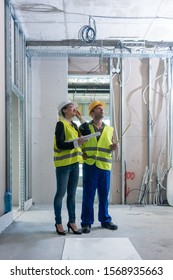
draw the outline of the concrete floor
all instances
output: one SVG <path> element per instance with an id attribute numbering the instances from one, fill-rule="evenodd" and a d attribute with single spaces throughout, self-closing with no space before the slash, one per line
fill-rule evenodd
<path id="1" fill-rule="evenodd" d="M 54 260 L 63 259 L 63 252 L 65 245 L 65 243 L 68 239 L 68 244 L 72 244 L 78 241 L 85 243 L 85 240 L 90 241 L 91 246 L 98 238 L 104 242 L 109 240 L 109 246 L 112 241 L 112 246 L 119 240 L 128 240 L 141 259 L 146 260 L 173 260 L 173 207 L 167 206 L 157 206 L 149 205 L 145 206 L 133 205 L 109 205 L 109 211 L 113 220 L 119 227 L 117 231 L 111 231 L 100 227 L 100 224 L 97 220 L 97 204 L 95 204 L 95 221 L 90 234 L 83 234 L 80 236 L 69 233 L 65 236 L 60 236 L 55 233 L 54 222 L 54 215 L 52 205 L 33 205 L 29 211 L 25 212 L 15 212 L 15 220 L 9 227 L 0 234 L 0 260 Z M 77 202 L 77 223 L 80 228 L 80 220 L 81 202 Z M 64 227 L 66 227 L 67 221 L 67 214 L 65 206 L 63 208 L 63 220 Z M 125 245 L 121 245 L 123 252 L 128 251 L 130 248 Z M 88 256 L 88 259 L 96 259 L 96 254 Z M 115 251 L 115 259 L 119 259 L 118 258 Z M 126 259 L 126 254 L 123 258 Z"/>

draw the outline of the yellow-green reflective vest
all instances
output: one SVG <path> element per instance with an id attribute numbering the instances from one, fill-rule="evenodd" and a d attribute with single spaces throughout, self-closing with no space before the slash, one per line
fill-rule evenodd
<path id="1" fill-rule="evenodd" d="M 54 163 L 55 167 L 66 166 L 77 162 L 82 163 L 83 161 L 81 148 L 80 147 L 78 148 L 63 150 L 59 149 L 56 144 L 56 137 L 54 137 Z M 64 125 L 65 139 L 65 141 L 68 141 L 74 139 L 78 137 L 78 133 L 75 128 L 71 126 L 69 122 L 65 120 L 61 120 L 61 121 Z"/>
<path id="2" fill-rule="evenodd" d="M 105 126 L 100 137 L 98 141 L 97 141 L 96 137 L 94 137 L 90 139 L 82 145 L 82 151 L 87 155 L 87 159 L 83 161 L 89 165 L 93 165 L 95 163 L 98 168 L 105 170 L 111 170 L 112 162 L 112 154 L 110 149 L 110 145 L 112 144 L 113 131 L 113 127 L 107 126 Z M 89 126 L 91 133 L 95 133 L 93 125 L 89 124 Z"/>

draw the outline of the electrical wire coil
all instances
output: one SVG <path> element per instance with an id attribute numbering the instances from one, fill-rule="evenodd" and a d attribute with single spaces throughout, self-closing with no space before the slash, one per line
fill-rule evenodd
<path id="1" fill-rule="evenodd" d="M 84 42 L 88 44 L 91 44 L 95 41 L 96 37 L 96 32 L 92 27 L 88 25 L 84 25 L 79 31 L 79 38 Z"/>

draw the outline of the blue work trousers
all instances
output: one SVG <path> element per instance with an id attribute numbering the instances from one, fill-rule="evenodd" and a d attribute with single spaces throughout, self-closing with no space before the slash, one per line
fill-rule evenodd
<path id="1" fill-rule="evenodd" d="M 90 225 L 94 223 L 94 202 L 96 190 L 97 190 L 99 203 L 98 206 L 98 220 L 103 224 L 112 220 L 110 215 L 108 213 L 108 198 L 110 187 L 110 171 L 108 170 L 103 170 L 98 168 L 95 164 L 93 165 L 89 165 L 85 163 L 83 165 L 83 198 L 82 203 L 81 224 L 82 226 L 86 224 L 92 226 Z"/>
<path id="2" fill-rule="evenodd" d="M 66 203 L 68 212 L 69 220 L 70 223 L 75 223 L 76 214 L 75 213 L 75 203 L 76 191 L 78 183 L 79 175 L 79 163 L 75 163 L 70 165 L 60 167 L 56 167 L 56 171 L 57 189 L 54 199 L 54 203 L 55 223 L 57 224 L 61 224 L 62 222 L 61 212 L 63 199 L 67 191 L 67 198 Z"/>

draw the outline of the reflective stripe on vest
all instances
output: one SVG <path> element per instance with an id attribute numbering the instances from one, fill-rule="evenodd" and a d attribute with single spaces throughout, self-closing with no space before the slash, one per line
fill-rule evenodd
<path id="1" fill-rule="evenodd" d="M 82 149 L 83 153 L 87 154 L 87 159 L 84 160 L 84 162 L 90 165 L 92 165 L 95 163 L 98 168 L 106 170 L 111 170 L 112 160 L 112 156 L 110 148 L 110 146 L 112 143 L 113 131 L 113 127 L 107 126 L 105 126 L 101 135 L 98 141 L 97 141 L 96 137 L 90 138 L 87 142 L 83 144 Z M 90 129 L 91 133 L 95 133 L 93 126 L 94 125 L 89 124 Z"/>
<path id="2" fill-rule="evenodd" d="M 57 167 L 69 165 L 77 162 L 82 163 L 83 161 L 81 148 L 80 147 L 72 149 L 65 150 L 59 149 L 56 145 L 56 137 L 54 137 L 54 163 L 55 167 Z M 62 121 L 64 125 L 65 141 L 66 141 L 74 139 L 78 137 L 78 133 L 75 128 L 70 125 L 66 120 L 61 120 L 61 123 Z"/>

